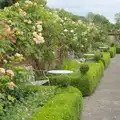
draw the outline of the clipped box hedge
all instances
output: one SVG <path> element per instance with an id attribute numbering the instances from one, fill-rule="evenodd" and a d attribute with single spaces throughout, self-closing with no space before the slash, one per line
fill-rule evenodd
<path id="1" fill-rule="evenodd" d="M 119 54 L 120 54 L 120 45 L 117 45 L 116 48 L 116 53 Z"/>
<path id="2" fill-rule="evenodd" d="M 49 101 L 46 105 L 39 109 L 36 113 L 31 116 L 33 117 L 28 120 L 78 120 L 80 116 L 80 114 L 82 110 L 82 101 L 83 101 L 81 92 L 77 89 L 73 87 L 69 86 L 71 87 L 61 89 L 53 99 Z"/>
<path id="3" fill-rule="evenodd" d="M 102 61 L 97 62 L 99 63 L 94 63 L 96 62 L 89 64 L 89 68 L 90 67 L 88 72 L 87 73 L 82 75 L 80 72 L 74 72 L 73 74 L 69 75 L 69 77 L 71 80 L 71 85 L 77 88 L 82 92 L 83 96 L 87 96 L 92 94 L 92 93 L 95 89 L 100 80 L 104 73 L 104 66 Z M 56 78 L 57 80 L 58 76 L 50 76 L 50 81 L 52 85 L 57 85 L 57 83 L 55 82 L 57 82 Z"/>
<path id="4" fill-rule="evenodd" d="M 103 56 L 101 60 L 103 63 L 105 67 L 106 69 L 110 63 L 110 57 L 111 59 L 110 52 L 105 52 L 101 54 L 103 55 Z"/>
<path id="5" fill-rule="evenodd" d="M 113 58 L 116 54 L 116 47 L 110 47 L 109 51 L 110 53 L 111 58 Z"/>
<path id="6" fill-rule="evenodd" d="M 86 74 L 82 75 L 78 73 L 77 74 L 73 74 L 71 78 L 72 80 L 71 84 L 75 87 L 76 87 L 81 91 L 84 96 L 87 96 L 92 94 L 97 86 L 100 80 L 104 73 L 104 66 L 102 62 L 101 61 L 97 63 L 94 63 L 90 64 L 90 66 L 89 70 Z"/>

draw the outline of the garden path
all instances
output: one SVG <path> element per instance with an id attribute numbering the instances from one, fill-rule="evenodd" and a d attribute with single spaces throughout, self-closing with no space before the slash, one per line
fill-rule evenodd
<path id="1" fill-rule="evenodd" d="M 104 76 L 101 81 L 98 87 L 93 95 L 89 97 L 84 98 L 84 106 L 81 120 L 120 120 L 120 55 L 116 55 L 111 61 L 111 62 L 110 66 L 106 70 L 104 74 Z"/>

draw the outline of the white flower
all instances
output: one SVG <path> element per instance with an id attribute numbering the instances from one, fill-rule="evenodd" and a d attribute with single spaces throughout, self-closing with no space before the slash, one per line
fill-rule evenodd
<path id="1" fill-rule="evenodd" d="M 85 45 L 81 45 L 82 49 L 84 46 Z"/>
<path id="2" fill-rule="evenodd" d="M 33 36 L 36 37 L 38 36 L 37 32 L 33 32 Z"/>
<path id="3" fill-rule="evenodd" d="M 43 25 L 37 25 L 37 28 L 40 33 L 43 29 L 42 26 Z"/>
<path id="4" fill-rule="evenodd" d="M 15 3 L 15 7 L 19 7 L 19 3 L 17 3 L 19 2 Z"/>
<path id="5" fill-rule="evenodd" d="M 21 57 L 21 54 L 17 53 L 14 55 L 17 57 Z"/>
<path id="6" fill-rule="evenodd" d="M 66 30 L 65 28 L 64 32 L 68 32 L 67 28 Z"/>
<path id="7" fill-rule="evenodd" d="M 3 60 L 4 63 L 7 63 L 7 60 Z"/>
<path id="8" fill-rule="evenodd" d="M 72 33 L 75 31 L 73 30 L 69 31 Z"/>
<path id="9" fill-rule="evenodd" d="M 28 23 L 28 20 L 25 19 L 24 22 L 27 23 Z"/>
<path id="10" fill-rule="evenodd" d="M 30 20 L 29 19 L 28 24 L 31 24 L 33 22 Z"/>
<path id="11" fill-rule="evenodd" d="M 36 27 L 34 26 L 32 28 L 34 31 Z"/>

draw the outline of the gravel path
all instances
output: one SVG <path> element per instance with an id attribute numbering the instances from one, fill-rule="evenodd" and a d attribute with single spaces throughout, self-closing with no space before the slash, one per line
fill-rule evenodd
<path id="1" fill-rule="evenodd" d="M 93 95 L 89 97 L 84 98 L 84 107 L 81 120 L 120 120 L 120 55 L 116 55 L 111 61 L 111 62 L 110 66 L 106 70 L 104 74 L 104 76 L 101 81 L 98 87 Z"/>

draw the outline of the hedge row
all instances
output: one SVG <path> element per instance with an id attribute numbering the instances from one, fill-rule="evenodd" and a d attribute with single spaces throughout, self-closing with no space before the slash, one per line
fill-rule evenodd
<path id="1" fill-rule="evenodd" d="M 100 79 L 103 75 L 104 71 L 104 66 L 102 62 L 102 61 L 97 62 L 99 63 L 92 63 L 88 66 L 90 67 L 89 71 L 85 74 L 83 75 L 79 72 L 74 72 L 73 74 L 69 75 L 69 77 L 71 80 L 71 85 L 77 88 L 82 92 L 83 96 L 90 95 L 95 89 Z M 50 76 L 50 81 L 52 85 L 57 85 L 57 83 L 56 83 L 59 76 Z M 62 75 L 61 78 L 63 77 Z"/>
<path id="2" fill-rule="evenodd" d="M 120 45 L 117 45 L 116 48 L 116 53 L 120 54 Z"/>
<path id="3" fill-rule="evenodd" d="M 101 54 L 103 55 L 103 56 L 101 60 L 103 63 L 106 69 L 110 63 L 110 59 L 111 57 L 109 52 L 105 52 Z"/>
<path id="4" fill-rule="evenodd" d="M 90 69 L 89 70 L 86 74 L 83 75 L 79 73 L 75 74 L 74 73 L 71 77 L 72 82 L 70 83 L 75 87 L 76 87 L 81 91 L 84 96 L 86 96 L 91 95 L 94 91 L 97 85 L 104 73 L 104 66 L 102 62 L 101 61 L 97 63 L 93 63 L 89 65 Z"/>
<path id="5" fill-rule="evenodd" d="M 116 54 L 116 47 L 111 47 L 109 50 L 111 58 L 113 58 Z"/>
<path id="6" fill-rule="evenodd" d="M 33 117 L 29 119 L 32 120 L 77 120 L 79 119 L 82 108 L 82 96 L 81 92 L 77 89 L 72 87 L 66 87 L 68 88 L 64 88 L 59 91 L 55 97 L 51 100 L 44 106 L 38 110 L 39 111 L 31 116 Z"/>

